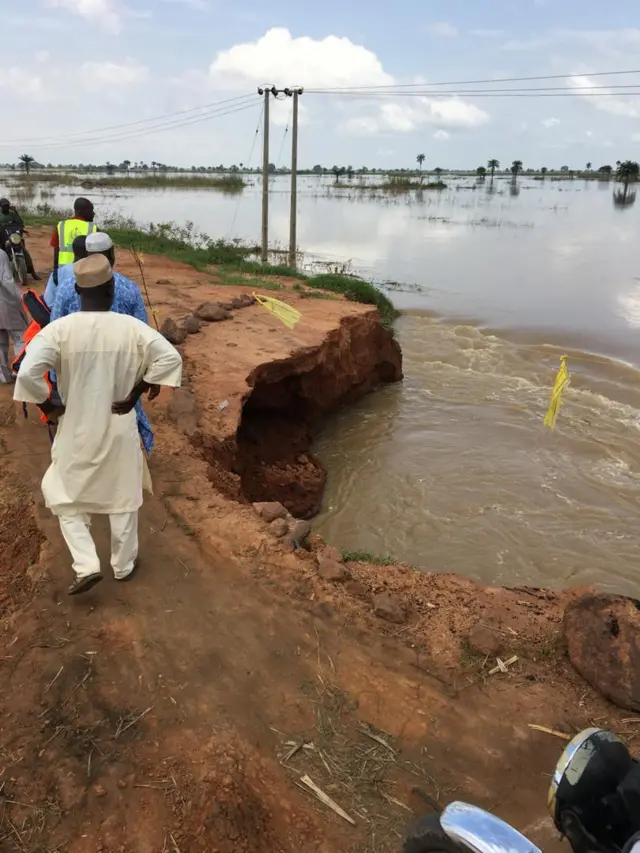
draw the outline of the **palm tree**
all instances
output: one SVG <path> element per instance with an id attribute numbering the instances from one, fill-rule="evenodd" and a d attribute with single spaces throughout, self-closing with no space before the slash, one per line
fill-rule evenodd
<path id="1" fill-rule="evenodd" d="M 485 177 L 487 170 L 484 166 L 479 166 L 476 170 L 477 175 L 480 177 Z"/>
<path id="2" fill-rule="evenodd" d="M 631 181 L 636 182 L 640 175 L 640 165 L 634 161 L 628 160 L 620 163 L 616 172 L 616 179 L 624 183 L 624 195 L 626 195 L 628 188 L 628 186 Z"/>
<path id="3" fill-rule="evenodd" d="M 514 160 L 511 167 L 511 172 L 515 181 L 517 177 L 518 173 L 522 171 L 523 165 L 522 160 Z"/>
<path id="4" fill-rule="evenodd" d="M 490 169 L 491 175 L 492 180 L 496 169 L 499 169 L 500 165 L 500 161 L 496 159 L 492 159 L 488 161 L 488 168 Z"/>
<path id="5" fill-rule="evenodd" d="M 426 158 L 424 154 L 418 154 L 416 158 L 420 171 L 422 171 L 423 164 Z"/>
<path id="6" fill-rule="evenodd" d="M 36 162 L 34 157 L 27 154 L 24 154 L 19 157 L 20 162 L 22 167 L 28 176 L 30 172 L 31 166 Z"/>
<path id="7" fill-rule="evenodd" d="M 586 163 L 586 171 L 591 171 L 592 167 L 592 163 L 590 161 Z"/>

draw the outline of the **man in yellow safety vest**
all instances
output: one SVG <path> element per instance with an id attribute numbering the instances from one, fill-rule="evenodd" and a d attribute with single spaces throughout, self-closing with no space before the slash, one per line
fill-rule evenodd
<path id="1" fill-rule="evenodd" d="M 73 242 L 75 238 L 81 236 L 85 237 L 97 231 L 97 227 L 94 223 L 94 206 L 88 199 L 80 197 L 74 201 L 74 214 L 72 218 L 60 221 L 53 233 L 50 245 L 54 249 L 53 264 L 53 281 L 57 284 L 58 267 L 74 262 Z"/>

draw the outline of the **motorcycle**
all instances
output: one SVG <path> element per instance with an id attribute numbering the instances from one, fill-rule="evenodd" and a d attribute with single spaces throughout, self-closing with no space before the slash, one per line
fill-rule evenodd
<path id="1" fill-rule="evenodd" d="M 562 837 L 567 838 L 574 853 L 640 853 L 640 761 L 632 757 L 626 745 L 614 734 L 601 729 L 591 728 L 580 732 L 566 747 L 554 770 L 548 796 L 547 807 L 556 828 Z M 438 814 L 430 814 L 415 822 L 407 834 L 401 853 L 542 853 L 539 849 L 523 835 L 501 819 L 477 807 L 455 801 Z"/>
<path id="2" fill-rule="evenodd" d="M 12 225 L 4 228 L 6 240 L 4 246 L 8 256 L 16 283 L 25 286 L 28 284 L 28 272 L 23 235 L 22 231 L 18 225 Z"/>

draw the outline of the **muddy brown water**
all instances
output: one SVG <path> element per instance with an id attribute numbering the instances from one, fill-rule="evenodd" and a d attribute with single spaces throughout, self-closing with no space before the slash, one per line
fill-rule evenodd
<path id="1" fill-rule="evenodd" d="M 595 583 L 601 587 L 640 596 L 640 268 L 637 245 L 640 207 L 613 204 L 613 183 L 521 179 L 515 188 L 507 181 L 450 180 L 447 191 L 390 197 L 349 188 L 331 189 L 330 180 L 305 177 L 299 180 L 299 244 L 309 262 L 334 262 L 380 281 L 403 312 L 395 330 L 404 352 L 405 382 L 378 392 L 326 423 L 314 448 L 329 469 L 329 482 L 317 529 L 341 548 L 391 556 L 429 570 L 458 572 L 489 584 L 567 586 Z M 119 213 L 145 221 L 190 221 L 210 235 L 255 240 L 260 222 L 260 182 L 254 178 L 240 198 L 209 191 L 160 191 L 100 190 L 91 194 L 100 213 Z M 567 352 L 573 381 L 554 433 L 542 425 L 559 356 Z M 274 245 L 285 245 L 288 232 L 288 178 L 276 177 L 271 184 L 271 237 Z M 76 190 L 67 187 L 46 200 L 67 206 Z"/>

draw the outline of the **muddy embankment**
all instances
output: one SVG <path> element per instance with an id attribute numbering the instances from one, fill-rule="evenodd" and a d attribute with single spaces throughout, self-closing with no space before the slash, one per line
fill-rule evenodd
<path id="1" fill-rule="evenodd" d="M 237 423 L 225 421 L 225 429 L 221 432 L 216 421 L 204 416 L 199 418 L 199 428 L 193 436 L 194 446 L 199 447 L 211 468 L 212 480 L 231 497 L 251 501 L 279 501 L 297 518 L 311 518 L 320 508 L 327 473 L 311 451 L 313 431 L 320 421 L 340 407 L 352 402 L 381 385 L 402 380 L 402 360 L 400 347 L 390 333 L 381 325 L 376 311 L 368 311 L 344 318 L 315 345 L 299 349 L 286 358 L 256 366 L 246 378 L 247 390 L 243 397 Z"/>

